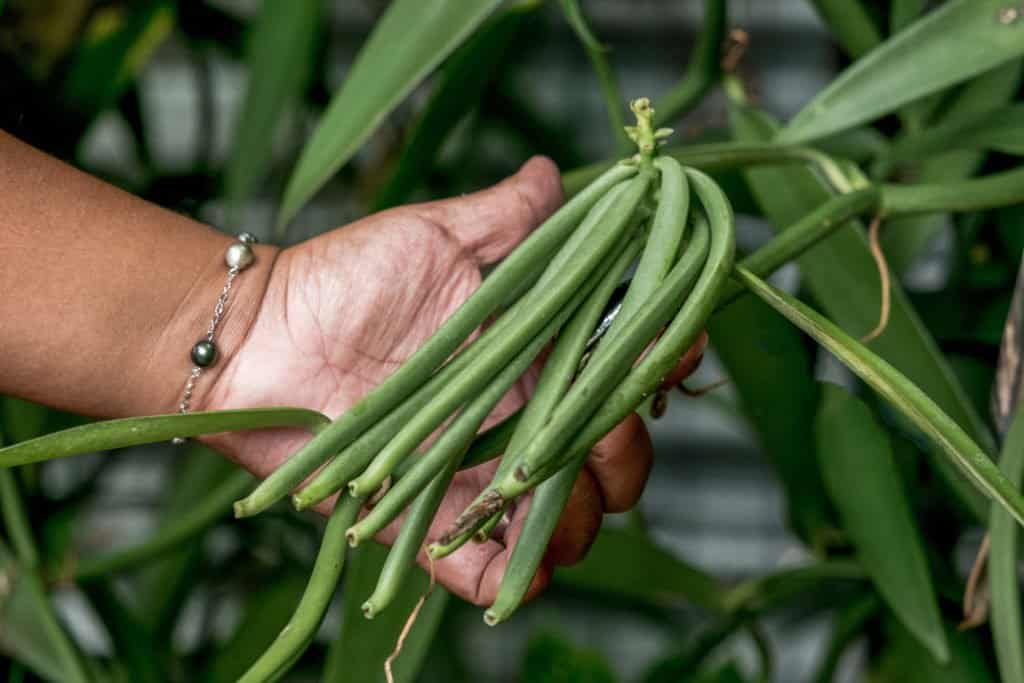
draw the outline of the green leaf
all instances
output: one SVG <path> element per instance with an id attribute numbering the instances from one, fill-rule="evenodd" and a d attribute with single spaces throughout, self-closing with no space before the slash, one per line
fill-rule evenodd
<path id="1" fill-rule="evenodd" d="M 868 52 L 880 43 L 882 39 L 880 32 L 861 0 L 810 0 L 835 38 L 849 56 L 856 58 Z"/>
<path id="2" fill-rule="evenodd" d="M 261 10 L 254 20 L 247 48 L 248 84 L 236 124 L 231 154 L 225 169 L 225 193 L 227 199 L 233 206 L 251 196 L 270 169 L 275 135 L 283 116 L 305 90 L 311 78 L 322 4 L 320 0 L 295 0 L 288 2 L 263 1 Z"/>
<path id="3" fill-rule="evenodd" d="M 645 537 L 626 530 L 606 528 L 599 532 L 597 539 L 582 562 L 573 566 L 561 568 L 554 575 L 554 583 L 570 588 L 594 592 L 604 596 L 643 602 L 650 605 L 665 607 L 695 604 L 709 610 L 719 612 L 724 610 L 723 592 L 715 579 L 702 571 L 680 560 Z"/>
<path id="4" fill-rule="evenodd" d="M 819 461 L 827 489 L 840 514 L 844 529 L 856 549 L 858 558 L 888 605 L 903 623 L 941 663 L 948 661 L 949 655 L 937 599 L 922 540 L 895 463 L 888 435 L 875 419 L 870 408 L 859 399 L 837 385 L 824 384 L 816 426 Z"/>
<path id="5" fill-rule="evenodd" d="M 766 453 L 774 464 L 786 493 L 789 523 L 799 535 L 816 548 L 825 542 L 821 535 L 830 524 L 830 511 L 815 455 L 813 424 L 818 398 L 818 386 L 814 379 L 814 361 L 799 332 L 767 305 L 753 297 L 744 297 L 713 315 L 708 326 L 712 345 L 738 392 L 744 413 L 750 420 Z M 785 376 L 786 382 L 776 381 Z"/>
<path id="6" fill-rule="evenodd" d="M 451 56 L 440 72 L 440 81 L 410 135 L 395 166 L 394 174 L 375 199 L 373 210 L 376 211 L 402 204 L 433 167 L 439 150 L 450 134 L 473 108 L 479 104 L 486 88 L 498 73 L 509 48 L 515 45 L 527 21 L 539 5 L 527 4 L 512 7 L 487 23 Z"/>
<path id="7" fill-rule="evenodd" d="M 812 337 L 876 391 L 912 424 L 923 432 L 977 489 L 1006 508 L 1018 522 L 1024 523 L 1024 497 L 1002 473 L 988 455 L 927 395 L 915 384 L 886 361 L 852 338 L 836 325 L 789 295 L 774 288 L 742 268 L 736 268 L 736 275 L 748 288 Z"/>
<path id="8" fill-rule="evenodd" d="M 90 679 L 80 655 L 58 621 L 41 580 L 37 574 L 19 564 L 7 548 L 0 542 L 0 576 L 4 583 L 4 589 L 0 594 L 0 652 L 20 662 L 39 676 L 54 683 L 88 683 Z"/>
<path id="9" fill-rule="evenodd" d="M 779 140 L 791 143 L 813 140 L 880 117 L 908 103 L 977 75 L 1024 54 L 1024 21 L 1002 22 L 1000 13 L 1008 6 L 1005 0 L 950 0 L 854 63 L 798 113 L 779 136 Z"/>
<path id="10" fill-rule="evenodd" d="M 12 397 L 1 397 L 0 402 L 0 422 L 8 443 L 16 443 L 37 437 L 45 433 L 48 426 L 50 409 L 42 405 Z"/>
<path id="11" fill-rule="evenodd" d="M 170 35 L 175 23 L 175 7 L 169 0 L 146 0 L 126 5 L 111 5 L 100 7 L 91 15 L 76 53 L 68 62 L 69 68 L 63 84 L 64 94 L 70 106 L 81 115 L 91 118 L 114 103 L 164 40 Z"/>
<path id="12" fill-rule="evenodd" d="M 988 150 L 1020 155 L 1024 153 L 1024 103 L 1016 103 L 942 123 L 903 138 L 891 146 L 889 157 L 890 161 L 902 161 L 913 160 L 957 150 Z"/>
<path id="13" fill-rule="evenodd" d="M 283 576 L 276 577 L 273 582 L 248 594 L 244 613 L 235 632 L 225 644 L 218 649 L 202 679 L 203 683 L 232 683 L 238 680 L 266 648 L 271 644 L 288 621 L 305 588 L 306 577 L 298 572 L 286 570 Z"/>
<path id="14" fill-rule="evenodd" d="M 798 260 L 805 284 L 827 313 L 843 328 L 858 334 L 868 333 L 877 323 L 881 298 L 880 280 L 876 263 L 870 253 L 862 224 L 852 221 Z M 891 312 L 885 332 L 870 343 L 873 350 L 910 378 L 977 441 L 987 446 L 992 442 L 986 429 L 935 342 L 917 315 L 899 283 L 894 281 L 891 285 Z M 745 173 L 748 183 L 775 229 L 792 224 L 827 199 L 831 195 L 810 169 L 792 167 L 750 169 Z M 746 107 L 733 107 L 732 120 L 738 138 L 750 142 L 762 142 L 770 138 L 777 125 L 763 113 Z M 986 508 L 983 500 L 940 458 L 934 458 L 943 476 L 967 507 L 980 519 Z"/>
<path id="15" fill-rule="evenodd" d="M 928 0 L 892 0 L 890 9 L 889 20 L 889 29 L 891 34 L 897 33 L 907 26 L 914 22 L 924 10 Z"/>
<path id="16" fill-rule="evenodd" d="M 322 680 L 326 683 L 383 683 L 385 679 L 384 663 L 394 649 L 400 633 L 417 603 L 429 588 L 428 577 L 421 571 L 414 572 L 389 607 L 370 621 L 363 617 L 361 605 L 373 591 L 389 549 L 376 543 L 361 544 L 351 561 L 343 589 L 344 610 L 341 630 L 329 649 Z M 445 610 L 449 595 L 444 589 L 436 585 L 418 615 L 393 666 L 396 683 L 410 683 L 416 679 Z"/>
<path id="17" fill-rule="evenodd" d="M 333 97 L 316 130 L 307 143 L 289 181 L 281 206 L 278 224 L 284 226 L 330 177 L 349 160 L 391 111 L 500 4 L 500 0 L 479 0 L 475 2 L 449 2 L 445 0 L 394 0 L 379 21 L 358 55 L 339 92 Z"/>
<path id="18" fill-rule="evenodd" d="M 835 560 L 829 560 L 806 565 L 782 569 L 776 572 L 744 581 L 731 589 L 725 599 L 726 608 L 731 612 L 765 613 L 786 605 L 797 597 L 831 592 L 836 584 L 865 580 L 864 569 L 855 562 Z"/>
<path id="19" fill-rule="evenodd" d="M 976 149 L 951 151 L 960 145 L 957 139 L 951 139 L 948 134 L 936 136 L 932 132 L 937 128 L 956 127 L 986 114 L 1005 105 L 1016 93 L 1020 81 L 1022 62 L 1018 60 L 994 69 L 963 85 L 953 100 L 945 103 L 936 126 L 901 138 L 892 146 L 898 149 L 894 154 L 899 159 L 899 146 L 920 144 L 911 141 L 923 135 L 927 146 L 944 137 L 947 143 L 947 153 L 922 161 L 913 171 L 916 183 L 929 183 L 961 180 L 975 174 L 984 160 L 985 154 Z M 914 261 L 925 246 L 949 224 L 946 215 L 921 215 L 897 218 L 886 223 L 881 235 L 883 248 L 889 265 L 898 273 L 904 272 Z M 1013 121 L 1004 121 L 1004 125 L 1012 125 Z M 930 135 L 933 142 L 927 142 Z"/>
<path id="20" fill-rule="evenodd" d="M 896 622 L 891 621 L 887 640 L 879 658 L 877 667 L 868 678 L 869 683 L 906 683 L 910 682 L 933 683 L 992 683 L 993 679 L 985 662 L 985 655 L 976 635 L 971 632 L 959 632 L 947 627 L 947 637 L 951 651 L 950 663 L 942 665 L 912 636 Z"/>
<path id="21" fill-rule="evenodd" d="M 1021 607 L 1018 571 L 1018 529 L 1012 518 L 997 506 L 992 506 L 990 518 L 990 536 L 991 544 L 988 565 L 989 586 L 991 593 L 991 625 L 999 670 L 1004 681 L 1024 681 L 1024 652 L 1021 647 L 1024 642 L 1024 629 L 1021 622 Z M 1000 467 L 1012 484 L 1019 487 L 1024 481 L 1024 412 L 1018 411 L 1007 435 L 1000 461 Z"/>
<path id="22" fill-rule="evenodd" d="M 117 419 L 84 425 L 39 437 L 0 449 L 0 467 L 8 467 L 80 454 L 171 440 L 175 436 L 187 437 L 227 431 L 280 427 L 303 427 L 316 431 L 330 421 L 318 412 L 297 408 L 260 408 L 244 410 L 226 410 Z"/>
<path id="23" fill-rule="evenodd" d="M 532 683 L 614 683 L 616 678 L 606 660 L 598 651 L 578 648 L 562 636 L 548 631 L 533 636 L 527 646 L 526 657 L 518 679 Z"/>

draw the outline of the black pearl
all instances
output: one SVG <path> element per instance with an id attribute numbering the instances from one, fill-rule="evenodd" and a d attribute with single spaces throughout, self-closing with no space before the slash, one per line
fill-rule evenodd
<path id="1" fill-rule="evenodd" d="M 191 350 L 191 359 L 196 366 L 203 367 L 207 367 L 211 365 L 216 361 L 217 355 L 217 350 L 215 345 L 211 341 L 203 340 L 196 343 Z"/>

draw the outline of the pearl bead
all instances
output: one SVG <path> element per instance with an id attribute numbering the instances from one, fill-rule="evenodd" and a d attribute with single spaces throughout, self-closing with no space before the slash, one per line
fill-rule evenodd
<path id="1" fill-rule="evenodd" d="M 247 232 L 243 232 L 238 235 L 238 240 L 246 244 L 253 244 L 258 243 L 259 240 L 251 233 Z"/>
<path id="2" fill-rule="evenodd" d="M 211 341 L 203 340 L 196 343 L 191 350 L 191 359 L 196 366 L 203 367 L 207 367 L 213 364 L 217 358 L 217 348 Z"/>
<path id="3" fill-rule="evenodd" d="M 239 270 L 243 270 L 254 262 L 254 257 L 253 252 L 249 244 L 238 242 L 229 246 L 225 254 L 225 262 L 229 268 L 236 268 Z"/>

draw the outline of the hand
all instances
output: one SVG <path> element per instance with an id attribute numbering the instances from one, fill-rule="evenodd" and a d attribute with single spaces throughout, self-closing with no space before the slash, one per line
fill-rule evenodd
<path id="1" fill-rule="evenodd" d="M 202 410 L 279 405 L 303 406 L 336 417 L 388 376 L 432 334 L 481 283 L 480 267 L 500 260 L 562 204 L 558 170 L 546 159 L 536 157 L 506 181 L 474 195 L 388 210 L 280 252 L 272 270 L 265 295 L 250 330 L 206 394 Z M 641 419 L 634 413 L 597 445 L 580 476 L 531 589 L 531 595 L 546 585 L 553 565 L 574 563 L 582 558 L 596 536 L 604 513 L 625 512 L 638 501 L 652 465 L 652 442 Z M 479 604 L 491 604 L 529 504 L 523 502 L 515 508 L 502 539 L 468 545 L 435 565 L 438 580 L 461 597 Z M 213 445 L 262 478 L 268 475 L 309 437 L 284 431 L 225 435 L 215 438 Z M 427 538 L 437 537 L 490 481 L 496 464 L 491 462 L 457 474 Z M 492 424 L 516 410 L 526 399 L 537 375 L 535 367 L 507 394 L 488 421 Z M 705 344 L 704 337 L 688 352 L 670 381 L 678 382 L 696 367 Z M 381 533 L 380 541 L 391 542 L 397 536 L 398 522 Z"/>

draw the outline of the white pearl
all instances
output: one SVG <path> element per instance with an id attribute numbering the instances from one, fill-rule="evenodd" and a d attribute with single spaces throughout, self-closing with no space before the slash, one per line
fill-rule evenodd
<path id="1" fill-rule="evenodd" d="M 229 268 L 236 268 L 241 271 L 252 264 L 254 260 L 254 255 L 250 245 L 239 242 L 229 246 L 225 254 L 225 262 Z"/>

